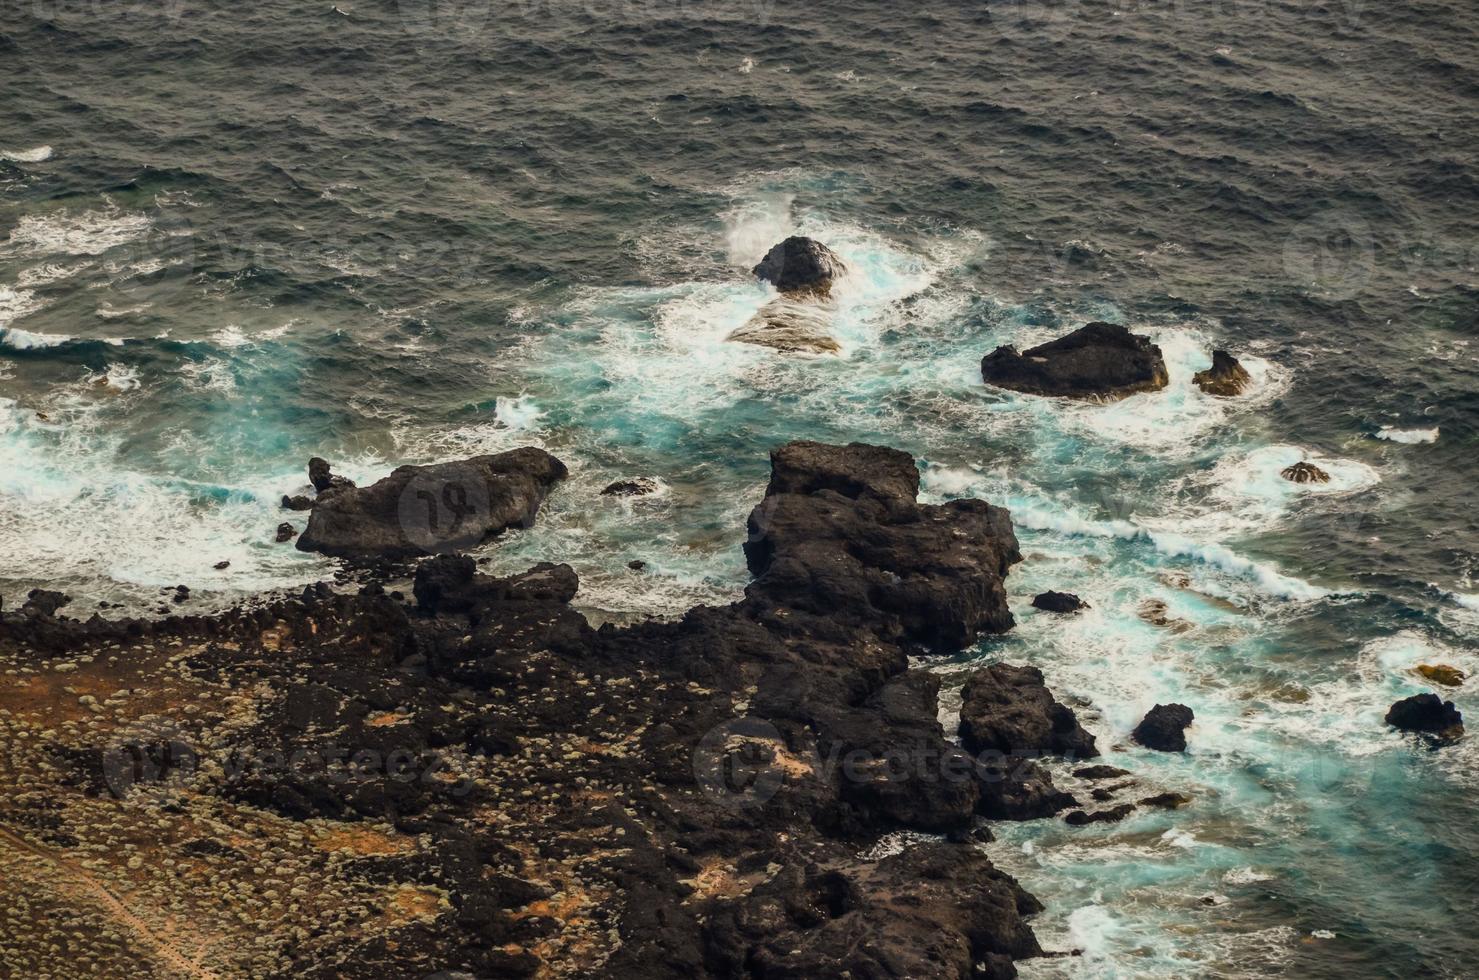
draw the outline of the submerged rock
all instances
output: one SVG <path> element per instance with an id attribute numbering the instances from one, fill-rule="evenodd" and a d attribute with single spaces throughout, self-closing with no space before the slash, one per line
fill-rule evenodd
<path id="1" fill-rule="evenodd" d="M 1331 479 L 1328 473 L 1313 464 L 1306 461 L 1301 461 L 1286 468 L 1281 471 L 1281 476 L 1290 481 L 1303 484 L 1313 482 L 1328 483 Z"/>
<path id="2" fill-rule="evenodd" d="M 839 257 L 826 246 L 808 237 L 793 236 L 774 246 L 752 270 L 755 276 L 771 283 L 782 293 L 826 295 L 835 279 L 845 274 L 846 268 Z"/>
<path id="3" fill-rule="evenodd" d="M 1174 703 L 1166 705 L 1157 705 L 1152 708 L 1131 734 L 1132 740 L 1148 748 L 1169 752 L 1184 752 L 1187 747 L 1185 730 L 1194 720 L 1193 710 L 1184 705 Z"/>
<path id="4" fill-rule="evenodd" d="M 1056 701 L 1045 685 L 1041 671 L 1037 667 L 995 664 L 974 672 L 963 687 L 959 731 L 963 746 L 971 752 L 996 751 L 1008 754 L 1029 752 L 1069 756 L 1084 759 L 1099 755 L 1094 737 L 1079 724 L 1072 710 Z"/>
<path id="5" fill-rule="evenodd" d="M 1118 778 L 1132 775 L 1131 771 L 1112 766 L 1100 764 L 1075 769 L 1072 773 L 1075 777 L 1090 780 L 1100 780 Z"/>
<path id="6" fill-rule="evenodd" d="M 1194 374 L 1193 382 L 1206 393 L 1218 396 L 1229 397 L 1240 395 L 1252 382 L 1252 377 L 1230 353 L 1221 349 L 1213 351 L 1211 368 Z"/>
<path id="7" fill-rule="evenodd" d="M 342 487 L 318 499 L 297 548 L 355 560 L 401 559 L 474 547 L 509 528 L 531 526 L 545 497 L 568 473 L 563 463 L 540 448 L 523 448 L 500 454 L 426 466 L 402 466 L 367 488 Z"/>
<path id="8" fill-rule="evenodd" d="M 1118 822 L 1133 812 L 1136 808 L 1134 804 L 1125 803 L 1105 810 L 1089 812 L 1078 810 L 1067 814 L 1064 818 L 1064 822 L 1073 826 L 1082 826 L 1095 823 Z"/>
<path id="9" fill-rule="evenodd" d="M 1436 694 L 1424 693 L 1400 700 L 1392 705 L 1385 717 L 1385 723 L 1401 730 L 1433 735 L 1443 738 L 1455 738 L 1463 734 L 1464 728 L 1461 715 L 1452 701 L 1443 702 Z"/>
<path id="10" fill-rule="evenodd" d="M 1089 604 L 1073 594 L 1049 590 L 1034 597 L 1031 604 L 1035 608 L 1056 613 L 1070 613 L 1089 608 Z"/>
<path id="11" fill-rule="evenodd" d="M 1429 681 L 1443 686 L 1454 687 L 1462 686 L 1467 676 L 1464 671 L 1454 666 L 1443 664 L 1430 665 L 1425 663 L 1414 668 L 1415 672 Z"/>
<path id="12" fill-rule="evenodd" d="M 660 485 L 653 479 L 642 477 L 636 479 L 616 481 L 611 483 L 601 490 L 601 495 L 623 497 L 649 495 L 655 493 L 660 489 Z"/>
<path id="13" fill-rule="evenodd" d="M 766 304 L 747 322 L 729 334 L 728 341 L 768 347 L 786 353 L 839 354 L 842 347 L 829 333 L 835 306 L 827 303 L 802 303 L 783 297 Z"/>
<path id="14" fill-rule="evenodd" d="M 1059 339 L 1019 353 L 1013 346 L 1001 346 L 983 359 L 981 368 L 984 381 L 994 386 L 1031 394 L 1084 399 L 1115 400 L 1136 393 L 1163 389 L 1170 381 L 1161 351 L 1144 336 L 1132 334 L 1126 327 L 1095 321 Z"/>

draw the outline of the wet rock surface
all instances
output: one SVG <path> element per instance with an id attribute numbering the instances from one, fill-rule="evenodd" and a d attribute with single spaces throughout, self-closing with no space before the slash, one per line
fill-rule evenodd
<path id="1" fill-rule="evenodd" d="M 1183 752 L 1188 748 L 1184 730 L 1194 721 L 1194 714 L 1191 708 L 1181 704 L 1155 705 L 1131 733 L 1131 738 L 1139 744 L 1152 749 L 1169 752 Z"/>
<path id="2" fill-rule="evenodd" d="M 1452 701 L 1444 701 L 1435 694 L 1425 693 L 1403 699 L 1393 704 L 1384 718 L 1386 723 L 1401 730 L 1437 736 L 1444 738 L 1456 738 L 1464 733 L 1462 716 Z"/>
<path id="3" fill-rule="evenodd" d="M 1327 472 L 1315 465 L 1307 461 L 1301 461 L 1281 470 L 1281 475 L 1284 479 L 1297 483 L 1329 483 L 1331 478 Z"/>
<path id="4" fill-rule="evenodd" d="M 1194 374 L 1193 382 L 1206 393 L 1224 397 L 1232 397 L 1242 394 L 1252 382 L 1252 377 L 1232 355 L 1223 349 L 1213 350 L 1211 368 Z"/>
<path id="5" fill-rule="evenodd" d="M 531 526 L 546 496 L 568 473 L 563 463 L 540 448 L 521 448 L 505 453 L 425 466 L 401 466 L 383 479 L 365 488 L 329 485 L 330 492 L 321 491 L 296 546 L 300 549 L 352 560 L 403 559 L 476 547 L 488 538 L 512 528 Z"/>
<path id="6" fill-rule="evenodd" d="M 1049 590 L 1034 597 L 1031 604 L 1035 608 L 1050 612 L 1063 614 L 1076 612 L 1089 607 L 1088 603 L 1080 599 L 1077 595 Z"/>
<path id="7" fill-rule="evenodd" d="M 1072 710 L 1055 700 L 1045 684 L 1042 672 L 1037 667 L 996 664 L 973 672 L 963 688 L 959 733 L 964 747 L 973 752 L 992 750 L 1008 754 L 1028 752 L 1088 759 L 1098 755 L 1094 737 L 1081 726 Z"/>
<path id="8" fill-rule="evenodd" d="M 956 652 L 979 634 L 1010 627 L 1001 579 L 1020 557 L 1006 512 L 977 501 L 919 505 L 912 459 L 871 446 L 780 449 L 771 491 L 750 516 L 747 554 L 756 579 L 737 604 L 691 609 L 680 621 L 594 628 L 568 604 L 580 585 L 568 565 L 541 564 L 518 576 L 485 576 L 471 558 L 443 554 L 417 566 L 408 599 L 374 579 L 353 595 L 322 585 L 251 609 L 153 622 L 62 619 L 49 601 L 0 617 L 0 656 L 26 683 L 0 692 L 0 738 L 15 764 L 0 812 L 0 867 L 29 897 L 74 904 L 83 937 L 62 939 L 83 977 L 143 959 L 161 972 L 228 977 L 419 977 L 450 970 L 477 977 L 728 976 L 1012 977 L 1014 960 L 1042 952 L 1025 920 L 1040 906 L 969 843 L 983 818 L 1022 819 L 1058 813 L 1076 804 L 1031 760 L 976 760 L 943 737 L 936 674 L 909 666 L 910 655 Z M 867 849 L 896 828 L 947 833 L 950 838 L 877 859 Z M 20 970 L 50 955 L 58 936 L 33 914 L 35 934 L 12 939 Z M 334 502 L 375 490 L 336 490 Z"/>
<path id="9" fill-rule="evenodd" d="M 1170 382 L 1160 349 L 1143 336 L 1134 334 L 1122 326 L 1095 321 L 1057 340 L 1020 352 L 1011 346 L 999 347 L 983 359 L 981 369 L 986 384 L 1030 394 L 1083 399 L 1115 400 L 1135 393 L 1160 390 Z"/>

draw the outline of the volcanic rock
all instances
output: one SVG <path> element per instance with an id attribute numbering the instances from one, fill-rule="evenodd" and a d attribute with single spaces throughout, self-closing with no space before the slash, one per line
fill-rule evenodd
<path id="1" fill-rule="evenodd" d="M 1089 605 L 1074 594 L 1054 591 L 1050 590 L 1034 597 L 1031 604 L 1035 608 L 1056 613 L 1072 613 L 1089 607 Z"/>
<path id="2" fill-rule="evenodd" d="M 1240 395 L 1252 381 L 1251 376 L 1231 354 L 1224 350 L 1213 350 L 1211 367 L 1194 375 L 1193 382 L 1204 391 L 1213 395 L 1228 397 Z"/>
<path id="3" fill-rule="evenodd" d="M 1393 704 L 1385 717 L 1386 723 L 1401 730 L 1439 736 L 1443 738 L 1454 738 L 1464 734 L 1462 716 L 1452 701 L 1442 701 L 1436 694 L 1424 693 L 1400 700 Z"/>
<path id="4" fill-rule="evenodd" d="M 806 237 L 792 236 L 772 248 L 752 271 L 756 277 L 770 282 L 783 293 L 805 293 L 826 295 L 835 279 L 845 274 L 846 268 L 838 256 L 822 243 Z"/>
<path id="5" fill-rule="evenodd" d="M 1170 380 L 1160 349 L 1143 336 L 1134 334 L 1124 327 L 1096 321 L 1054 341 L 1020 352 L 1011 346 L 1000 346 L 982 360 L 982 376 L 989 385 L 1031 394 L 1084 399 L 1116 400 L 1138 392 L 1161 390 Z"/>
<path id="6" fill-rule="evenodd" d="M 1152 708 L 1131 734 L 1132 740 L 1148 748 L 1168 752 L 1182 752 L 1186 750 L 1185 729 L 1194 721 L 1194 713 L 1188 706 L 1173 703 L 1168 705 L 1157 705 Z"/>
<path id="7" fill-rule="evenodd" d="M 344 487 L 318 499 L 297 548 L 354 560 L 401 559 L 474 547 L 509 528 L 531 527 L 542 503 L 555 484 L 567 476 L 565 464 L 539 448 L 523 448 L 504 453 L 427 466 L 401 466 L 385 478 L 366 488 Z"/>
<path id="8" fill-rule="evenodd" d="M 1281 470 L 1281 477 L 1296 483 L 1308 483 L 1313 482 L 1328 483 L 1331 479 L 1328 473 L 1313 464 L 1306 461 L 1301 461 Z"/>
<path id="9" fill-rule="evenodd" d="M 1082 728 L 1072 710 L 1056 701 L 1045 685 L 1041 670 L 1032 666 L 1015 666 L 1002 663 L 986 667 L 974 672 L 963 687 L 959 729 L 962 745 L 973 753 L 992 751 L 1007 754 L 1037 753 L 1069 756 L 1082 759 L 1098 756 L 1094 736 Z"/>

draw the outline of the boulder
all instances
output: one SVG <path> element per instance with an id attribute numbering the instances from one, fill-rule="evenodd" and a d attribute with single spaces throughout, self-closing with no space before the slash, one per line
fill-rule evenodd
<path id="1" fill-rule="evenodd" d="M 32 589 L 29 593 L 26 601 L 21 608 L 22 614 L 54 617 L 59 609 L 71 603 L 71 597 L 59 591 L 40 589 Z"/>
<path id="2" fill-rule="evenodd" d="M 279 524 L 276 530 L 274 539 L 276 543 L 284 543 L 291 540 L 298 535 L 296 528 L 290 523 L 284 522 Z"/>
<path id="3" fill-rule="evenodd" d="M 1443 702 L 1436 694 L 1424 693 L 1396 701 L 1385 716 L 1386 723 L 1401 730 L 1438 736 L 1442 738 L 1454 738 L 1464 734 L 1462 716 L 1452 701 Z"/>
<path id="4" fill-rule="evenodd" d="M 1328 473 L 1313 464 L 1306 461 L 1301 461 L 1286 468 L 1281 471 L 1281 476 L 1286 479 L 1300 484 L 1313 482 L 1328 483 L 1331 479 Z"/>
<path id="5" fill-rule="evenodd" d="M 284 495 L 281 500 L 281 507 L 284 509 L 299 512 L 311 510 L 314 505 L 314 499 L 305 495 Z"/>
<path id="6" fill-rule="evenodd" d="M 835 310 L 831 303 L 802 303 L 783 297 L 766 304 L 747 322 L 729 334 L 726 340 L 768 347 L 785 353 L 838 354 L 842 347 L 830 334 L 831 317 Z"/>
<path id="7" fill-rule="evenodd" d="M 978 812 L 990 819 L 1021 821 L 1050 817 L 1079 804 L 1073 796 L 1056 788 L 1049 773 L 1031 760 L 1006 757 L 981 761 L 978 767 L 981 783 Z"/>
<path id="8" fill-rule="evenodd" d="M 1100 764 L 1074 769 L 1072 775 L 1078 778 L 1089 780 L 1099 780 L 1119 778 L 1132 775 L 1131 771 L 1108 765 Z"/>
<path id="9" fill-rule="evenodd" d="M 1034 597 L 1031 604 L 1035 608 L 1056 613 L 1070 613 L 1089 608 L 1089 604 L 1072 594 L 1050 590 Z"/>
<path id="10" fill-rule="evenodd" d="M 752 271 L 755 276 L 772 284 L 783 293 L 826 295 L 835 279 L 845 274 L 846 268 L 838 256 L 823 244 L 807 237 L 791 236 L 772 248 Z"/>
<path id="11" fill-rule="evenodd" d="M 1218 396 L 1229 397 L 1236 396 L 1242 393 L 1252 381 L 1251 376 L 1231 354 L 1224 350 L 1213 350 L 1211 368 L 1196 373 L 1193 378 L 1193 382 L 1206 393 Z"/>
<path id="12" fill-rule="evenodd" d="M 877 632 L 880 636 L 945 652 L 958 651 L 982 632 L 1003 632 L 1013 624 L 1002 580 L 1011 564 L 1022 560 L 1007 511 L 978 500 L 959 500 L 940 505 L 920 505 L 913 500 L 918 474 L 906 453 L 858 444 L 840 447 L 801 443 L 781 448 L 773 457 L 774 475 L 765 499 L 750 515 L 744 551 L 755 579 L 745 592 L 750 601 L 791 616 L 829 617 Z"/>
<path id="13" fill-rule="evenodd" d="M 1135 810 L 1135 805 L 1127 803 L 1103 810 L 1089 812 L 1078 810 L 1068 813 L 1064 818 L 1064 822 L 1073 826 L 1082 826 L 1095 823 L 1103 823 L 1118 822 Z"/>
<path id="14" fill-rule="evenodd" d="M 1045 685 L 1041 670 L 1032 666 L 1015 666 L 1003 663 L 991 665 L 974 672 L 963 687 L 959 729 L 962 744 L 969 752 L 1034 753 L 1069 756 L 1082 759 L 1098 756 L 1094 737 L 1079 724 L 1072 710 L 1056 701 Z"/>
<path id="15" fill-rule="evenodd" d="M 1163 389 L 1170 381 L 1160 349 L 1146 338 L 1118 325 L 1094 322 L 1054 341 L 1020 352 L 1011 346 L 1000 346 L 982 360 L 982 376 L 987 383 L 1002 388 L 1037 395 L 1087 399 L 1114 400 L 1136 393 Z"/>
<path id="16" fill-rule="evenodd" d="M 1157 705 L 1152 708 L 1131 734 L 1132 740 L 1148 748 L 1168 752 L 1184 752 L 1187 747 L 1184 731 L 1194 720 L 1193 710 L 1184 705 L 1174 703 L 1167 705 Z"/>
<path id="17" fill-rule="evenodd" d="M 813 494 L 822 490 L 830 490 L 852 499 L 871 497 L 912 502 L 916 499 L 920 485 L 919 471 L 912 456 L 899 450 L 856 442 L 842 446 L 802 440 L 791 442 L 771 452 L 771 478 L 766 491 L 767 497 L 779 494 Z"/>
<path id="18" fill-rule="evenodd" d="M 1465 672 L 1458 668 L 1450 665 L 1442 664 L 1431 665 L 1422 663 L 1413 669 L 1416 673 L 1433 683 L 1444 686 L 1451 687 L 1461 686 L 1466 678 Z"/>
<path id="19" fill-rule="evenodd" d="M 312 457 L 309 462 L 308 467 L 309 479 L 315 490 L 321 494 L 334 490 L 355 487 L 354 483 L 346 478 L 333 475 L 329 462 L 320 457 Z"/>
<path id="20" fill-rule="evenodd" d="M 1178 809 L 1191 803 L 1192 798 L 1182 793 L 1172 792 L 1163 793 L 1143 798 L 1138 801 L 1138 806 L 1162 809 Z"/>
<path id="21" fill-rule="evenodd" d="M 633 479 L 616 481 L 609 484 L 601 491 L 601 495 L 627 497 L 649 495 L 655 493 L 660 489 L 660 485 L 653 479 L 642 477 Z"/>
<path id="22" fill-rule="evenodd" d="M 503 453 L 426 466 L 402 466 L 367 488 L 343 487 L 318 500 L 296 547 L 350 560 L 400 559 L 471 548 L 512 527 L 531 527 L 542 503 L 554 486 L 568 474 L 565 465 L 542 449 L 524 448 Z"/>

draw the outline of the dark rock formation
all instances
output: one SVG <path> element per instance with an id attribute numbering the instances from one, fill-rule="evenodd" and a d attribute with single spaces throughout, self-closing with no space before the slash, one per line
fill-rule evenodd
<path id="1" fill-rule="evenodd" d="M 1194 374 L 1193 382 L 1204 391 L 1213 395 L 1229 397 L 1240 395 L 1252 381 L 1251 377 L 1236 359 L 1226 351 L 1218 349 L 1213 351 L 1211 368 Z"/>
<path id="2" fill-rule="evenodd" d="M 1186 750 L 1187 744 L 1184 731 L 1194 720 L 1194 712 L 1187 706 L 1173 703 L 1168 705 L 1155 705 L 1130 735 L 1134 741 L 1148 748 L 1169 752 L 1181 752 Z"/>
<path id="3" fill-rule="evenodd" d="M 1456 738 L 1464 733 L 1462 716 L 1452 701 L 1442 701 L 1436 694 L 1424 693 L 1396 701 L 1385 716 L 1385 723 L 1402 730 L 1437 736 L 1441 738 Z"/>
<path id="4" fill-rule="evenodd" d="M 314 499 L 302 494 L 298 495 L 283 495 L 280 506 L 284 509 L 298 512 L 311 510 L 314 505 Z"/>
<path id="5" fill-rule="evenodd" d="M 826 295 L 835 279 L 845 274 L 846 268 L 837 255 L 821 243 L 806 237 L 792 236 L 773 247 L 752 271 L 754 275 L 773 284 L 777 289 L 785 293 L 809 293 Z"/>
<path id="6" fill-rule="evenodd" d="M 1100 765 L 1083 767 L 1073 770 L 1072 774 L 1076 777 L 1089 780 L 1098 780 L 1118 778 L 1132 775 L 1131 771 L 1108 765 Z"/>
<path id="7" fill-rule="evenodd" d="M 354 482 L 343 477 L 332 475 L 329 462 L 320 457 L 314 457 L 309 460 L 308 469 L 310 483 L 319 494 L 323 494 L 337 490 L 356 487 Z"/>
<path id="8" fill-rule="evenodd" d="M 913 461 L 872 446 L 778 449 L 773 490 L 751 515 L 748 556 L 756 577 L 741 602 L 693 609 L 680 620 L 594 628 L 568 604 L 579 585 L 569 566 L 542 564 L 513 577 L 485 576 L 468 556 L 434 556 L 416 568 L 410 606 L 372 580 L 356 596 L 310 586 L 301 596 L 212 618 L 175 618 L 163 624 L 76 624 L 41 612 L 0 616 L 0 650 L 82 649 L 148 635 L 128 656 L 90 658 L 82 670 L 134 671 L 158 645 L 161 674 L 85 679 L 91 690 L 149 689 L 151 697 L 126 704 L 155 718 L 165 693 L 207 710 L 173 712 L 179 727 L 139 743 L 149 765 L 128 767 L 124 787 L 98 756 L 118 735 L 80 728 L 57 757 L 75 760 L 76 793 L 94 794 L 83 813 L 108 812 L 95 841 L 117 831 L 110 797 L 184 767 L 173 746 L 211 746 L 223 763 L 192 781 L 189 797 L 209 800 L 210 819 L 151 823 L 149 847 L 214 859 L 189 888 L 261 886 L 253 867 L 289 858 L 313 877 L 322 926 L 296 933 L 285 903 L 256 890 L 264 911 L 251 936 L 214 947 L 272 963 L 240 962 L 234 974 L 319 977 L 425 976 L 432 968 L 475 976 L 1011 978 L 1014 959 L 1042 953 L 1024 919 L 1041 907 L 968 842 L 980 818 L 1019 819 L 1056 814 L 1077 804 L 1027 758 L 972 758 L 946 740 L 938 720 L 938 677 L 908 664 L 921 649 L 956 653 L 981 631 L 1010 627 L 1001 579 L 1019 556 L 1006 512 L 975 501 L 932 507 L 915 501 Z M 902 827 L 948 835 L 883 859 L 867 856 L 883 834 Z M 273 829 L 312 819 L 311 827 L 270 834 L 271 860 L 258 851 L 262 810 L 273 814 Z M 312 520 L 380 487 L 338 491 L 317 505 Z M 128 858 L 86 837 L 86 848 L 105 862 Z M 192 644 L 174 658 L 170 636 L 230 640 Z M 71 819 L 68 832 L 90 835 L 84 819 Z"/>
<path id="9" fill-rule="evenodd" d="M 1167 792 L 1140 799 L 1138 802 L 1138 806 L 1161 809 L 1178 809 L 1191 803 L 1192 798 L 1184 794 L 1173 792 Z"/>
<path id="10" fill-rule="evenodd" d="M 1083 759 L 1098 756 L 1094 736 L 1082 728 L 1071 709 L 1056 701 L 1045 685 L 1041 671 L 1037 667 L 996 664 L 981 669 L 972 674 L 963 687 L 959 731 L 963 747 L 974 753 L 991 751 L 1009 754 L 1036 753 L 1067 756 Z"/>
<path id="11" fill-rule="evenodd" d="M 1035 608 L 1056 613 L 1072 613 L 1090 606 L 1074 594 L 1054 591 L 1050 590 L 1034 597 L 1031 604 Z"/>
<path id="12" fill-rule="evenodd" d="M 660 487 L 656 481 L 649 478 L 636 478 L 629 480 L 624 480 L 612 482 L 601 491 L 602 495 L 623 497 L 649 495 L 658 491 Z"/>
<path id="13" fill-rule="evenodd" d="M 278 543 L 284 543 L 291 540 L 298 535 L 296 528 L 290 523 L 285 522 L 278 525 L 275 534 L 274 540 Z"/>
<path id="14" fill-rule="evenodd" d="M 530 527 L 546 495 L 568 474 L 563 463 L 539 448 L 523 448 L 500 454 L 426 466 L 402 466 L 367 488 L 342 487 L 318 499 L 297 548 L 355 560 L 400 559 L 471 548 L 512 527 Z"/>
<path id="15" fill-rule="evenodd" d="M 71 597 L 59 591 L 40 589 L 32 589 L 28 594 L 27 601 L 22 605 L 21 613 L 46 617 L 54 617 L 58 610 L 72 602 Z"/>
<path id="16" fill-rule="evenodd" d="M 982 377 L 990 385 L 1031 394 L 1086 399 L 1118 399 L 1139 392 L 1160 390 L 1170 381 L 1160 349 L 1143 336 L 1134 335 L 1125 327 L 1095 321 L 1061 338 L 1020 353 L 1012 346 L 1001 346 L 982 360 Z"/>
<path id="17" fill-rule="evenodd" d="M 1296 483 L 1308 483 L 1312 482 L 1327 483 L 1331 480 L 1329 474 L 1313 464 L 1306 461 L 1301 461 L 1286 468 L 1281 471 L 1281 477 Z"/>
<path id="18" fill-rule="evenodd" d="M 1135 805 L 1126 803 L 1104 810 L 1088 812 L 1079 810 L 1068 813 L 1064 818 L 1064 822 L 1073 826 L 1082 826 L 1095 823 L 1118 822 L 1135 810 Z"/>

